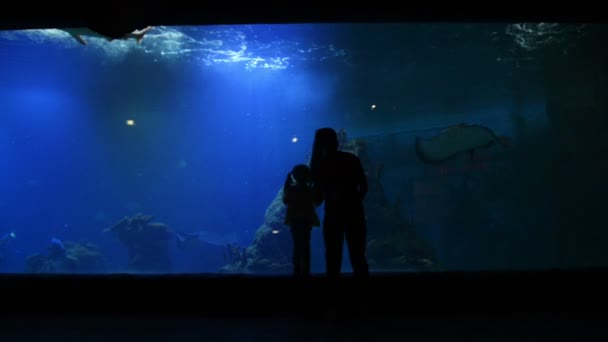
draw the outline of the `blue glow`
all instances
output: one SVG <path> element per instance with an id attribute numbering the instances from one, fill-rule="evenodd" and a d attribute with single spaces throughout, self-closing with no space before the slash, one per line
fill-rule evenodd
<path id="1" fill-rule="evenodd" d="M 34 30 L 3 33 L 0 37 L 0 72 L 8 83 L 0 83 L 0 108 L 3 114 L 2 136 L 4 157 L 0 188 L 12 194 L 11 212 L 5 219 L 17 226 L 42 226 L 55 236 L 87 237 L 124 216 L 138 212 L 153 213 L 177 227 L 238 232 L 244 244 L 251 239 L 287 170 L 304 160 L 310 148 L 314 129 L 331 112 L 333 90 L 339 81 L 333 76 L 319 71 L 314 64 L 343 60 L 345 53 L 331 44 L 332 38 L 322 26 L 298 25 L 266 25 L 256 26 L 160 27 L 146 37 L 143 45 L 120 41 L 111 43 L 89 36 L 86 49 L 61 30 Z M 30 241 L 35 246 L 45 245 L 50 237 L 46 233 Z M 18 212 L 31 212 L 29 221 Z M 298 144 L 291 143 L 294 136 L 298 136 Z M 238 216 L 227 214 L 235 210 L 239 212 Z M 45 222 L 35 221 L 44 216 Z"/>
<path id="2" fill-rule="evenodd" d="M 46 249 L 52 236 L 67 242 L 85 240 L 99 244 L 114 267 L 124 264 L 126 252 L 114 237 L 100 232 L 125 217 L 142 212 L 180 232 L 206 231 L 221 235 L 235 234 L 243 247 L 249 245 L 292 166 L 308 161 L 315 130 L 321 127 L 345 128 L 350 137 L 384 137 L 394 133 L 393 140 L 373 146 L 373 158 L 385 157 L 397 164 L 407 160 L 414 131 L 451 124 L 465 118 L 496 126 L 500 134 L 512 134 L 509 99 L 498 85 L 510 84 L 503 74 L 508 58 L 496 59 L 499 48 L 446 43 L 443 34 L 436 44 L 446 44 L 437 50 L 432 41 L 409 26 L 293 25 L 245 25 L 194 27 L 156 27 L 138 46 L 133 40 L 108 42 L 99 38 L 85 37 L 89 45 L 83 46 L 64 31 L 54 29 L 0 32 L 0 181 L 2 225 L 20 232 L 17 242 L 30 255 Z M 535 128 L 547 126 L 541 97 L 533 98 L 535 109 L 520 109 L 534 120 Z M 189 270 L 189 265 L 205 258 L 172 250 L 176 272 Z M 417 170 L 393 170 L 396 185 L 416 176 Z M 397 187 L 386 186 L 389 200 L 399 195 Z M 271 232 L 283 239 L 283 230 Z M 318 229 L 312 239 L 321 239 Z M 20 263 L 12 271 L 23 270 Z"/>

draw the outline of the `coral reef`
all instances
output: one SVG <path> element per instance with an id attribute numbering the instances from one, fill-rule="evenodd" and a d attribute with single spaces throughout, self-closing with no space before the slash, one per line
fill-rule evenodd
<path id="1" fill-rule="evenodd" d="M 380 180 L 382 173 L 382 164 L 372 163 L 368 154 L 367 142 L 363 139 L 355 139 L 349 140 L 344 129 L 337 131 L 341 150 L 347 151 L 359 156 L 367 173 L 369 185 L 369 191 L 365 201 L 368 227 L 368 258 L 372 271 L 435 270 L 439 267 L 432 247 L 427 243 L 417 236 L 411 223 L 401 218 L 398 211 L 388 203 Z M 285 207 L 281 200 L 282 194 L 282 188 L 271 203 L 266 212 L 264 223 L 257 231 L 252 245 L 246 248 L 245 255 L 228 261 L 228 265 L 222 268 L 222 272 L 249 273 L 285 273 L 291 271 L 291 238 L 288 228 L 284 223 Z"/>
<path id="2" fill-rule="evenodd" d="M 104 229 L 104 232 L 111 232 L 116 233 L 121 243 L 127 247 L 128 251 L 128 270 L 134 272 L 158 272 L 167 273 L 171 272 L 171 264 L 169 256 L 169 246 L 168 242 L 174 235 L 166 224 L 157 222 L 151 222 L 153 217 L 148 215 L 144 215 L 140 213 L 130 218 L 126 217 L 112 227 Z"/>
<path id="3" fill-rule="evenodd" d="M 68 241 L 63 244 L 65 248 L 65 252 L 60 254 L 52 251 L 46 254 L 36 254 L 28 257 L 26 261 L 26 273 L 103 273 L 107 271 L 105 260 L 98 247 L 95 245 L 84 242 L 81 243 Z"/>

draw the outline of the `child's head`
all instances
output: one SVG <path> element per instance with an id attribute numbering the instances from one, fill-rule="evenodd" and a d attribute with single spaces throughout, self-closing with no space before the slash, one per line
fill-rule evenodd
<path id="1" fill-rule="evenodd" d="M 312 180 L 312 175 L 310 169 L 307 165 L 303 164 L 299 164 L 294 167 L 292 171 L 293 178 L 294 178 L 296 182 L 301 183 L 306 183 Z"/>

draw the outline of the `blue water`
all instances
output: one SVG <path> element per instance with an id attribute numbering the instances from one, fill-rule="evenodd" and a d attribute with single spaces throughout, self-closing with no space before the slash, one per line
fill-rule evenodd
<path id="1" fill-rule="evenodd" d="M 346 128 L 350 137 L 402 137 L 406 145 L 416 133 L 465 121 L 490 125 L 500 134 L 516 134 L 511 118 L 513 73 L 532 73 L 524 52 L 505 31 L 506 25 L 418 25 L 355 26 L 351 25 L 280 25 L 155 28 L 138 47 L 134 41 L 107 42 L 91 37 L 85 47 L 60 30 L 0 32 L 0 235 L 15 231 L 16 237 L 0 251 L 5 256 L 0 268 L 3 272 L 23 272 L 26 256 L 47 251 L 52 237 L 65 241 L 86 241 L 99 246 L 112 272 L 125 271 L 126 250 L 113 234 L 101 232 L 126 217 L 142 212 L 176 230 L 187 232 L 207 231 L 221 237 L 235 235 L 238 243 L 248 247 L 292 165 L 307 161 L 315 129 L 322 127 Z M 390 155 L 396 151 L 377 142 L 374 158 L 386 162 L 386 196 L 392 201 L 399 196 L 398 184 L 419 173 L 398 156 Z M 172 245 L 170 253 L 175 272 L 215 272 L 223 260 L 218 252 L 181 252 Z M 547 125 L 537 79 L 530 76 L 520 110 L 541 129 Z M 313 233 L 313 269 L 323 272 L 323 247 L 319 229 Z M 441 231 L 429 229 L 419 233 L 440 249 Z"/>

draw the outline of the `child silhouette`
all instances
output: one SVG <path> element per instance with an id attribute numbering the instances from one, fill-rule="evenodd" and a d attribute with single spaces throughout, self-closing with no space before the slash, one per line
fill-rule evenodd
<path id="1" fill-rule="evenodd" d="M 320 220 L 316 213 L 316 208 L 322 202 L 321 193 L 312 180 L 312 175 L 308 165 L 300 164 L 294 167 L 288 174 L 283 189 L 283 202 L 287 207 L 285 222 L 291 229 L 293 241 L 293 268 L 295 276 L 310 276 L 310 244 L 312 227 L 320 227 Z"/>

